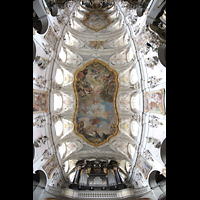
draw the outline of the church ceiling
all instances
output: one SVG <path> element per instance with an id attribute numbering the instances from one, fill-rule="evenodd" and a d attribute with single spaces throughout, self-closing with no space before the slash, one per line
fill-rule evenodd
<path id="1" fill-rule="evenodd" d="M 37 130 L 35 135 L 40 139 L 46 132 L 50 132 L 48 142 L 40 140 L 48 148 L 52 148 L 51 152 L 45 151 L 43 156 L 46 160 L 43 168 L 49 177 L 53 176 L 53 171 L 59 166 L 67 180 L 74 176 L 76 162 L 80 160 L 97 160 L 109 162 L 113 160 L 117 161 L 120 167 L 120 171 L 127 179 L 130 172 L 133 173 L 133 167 L 138 168 L 134 171 L 136 179 L 135 186 L 141 187 L 153 167 L 152 161 L 159 162 L 152 156 L 151 152 L 158 153 L 157 149 L 163 140 L 166 108 L 166 94 L 164 73 L 161 68 L 155 66 L 159 63 L 155 56 L 155 50 L 150 53 L 144 43 L 149 42 L 150 32 L 146 30 L 144 24 L 136 24 L 134 31 L 126 23 L 132 14 L 122 13 L 120 8 L 113 0 L 101 1 L 97 0 L 91 1 L 71 1 L 62 14 L 67 17 L 60 20 L 63 28 L 59 30 L 54 24 L 54 19 L 50 17 L 51 24 L 44 35 L 38 39 L 36 57 L 34 64 L 34 79 L 33 100 L 34 128 L 45 128 L 44 132 Z M 137 33 L 137 26 L 141 27 L 137 37 L 133 38 L 133 34 Z M 36 153 L 42 152 L 46 147 L 42 146 Z M 159 132 L 151 129 L 155 127 L 163 130 Z M 143 153 L 146 147 L 151 148 L 149 152 Z M 161 170 L 163 170 L 163 165 L 158 164 Z M 163 77 L 153 76 L 157 73 Z M 153 133 L 149 138 L 148 132 Z M 57 159 L 60 165 L 55 164 Z M 39 147 L 40 141 L 36 144 Z M 157 89 L 152 89 L 158 85 Z"/>

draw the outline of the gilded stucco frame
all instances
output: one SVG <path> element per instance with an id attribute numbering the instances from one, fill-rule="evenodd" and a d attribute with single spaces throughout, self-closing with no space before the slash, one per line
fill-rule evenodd
<path id="1" fill-rule="evenodd" d="M 58 163 L 55 163 L 54 161 L 56 161 L 56 158 L 54 153 L 49 160 L 44 164 L 42 168 L 43 168 L 46 173 L 48 177 L 49 178 L 50 178 L 54 171 L 58 166 Z M 48 164 L 52 162 L 53 162 L 54 162 L 55 165 L 53 168 L 48 171 L 47 168 L 46 170 L 47 165 L 50 165 Z"/>
<path id="2" fill-rule="evenodd" d="M 49 98 L 49 93 L 50 92 L 41 90 L 35 89 L 33 89 L 33 98 L 34 96 L 34 92 L 40 93 L 44 93 L 46 95 L 45 98 L 46 103 L 47 101 L 46 105 L 47 109 L 39 111 L 33 111 L 33 114 L 37 114 L 42 113 L 49 112 L 49 108 L 48 110 L 49 106 L 48 100 Z M 34 104 L 34 99 L 33 102 Z"/>
<path id="3" fill-rule="evenodd" d="M 53 49 L 55 51 L 57 48 L 59 41 L 60 38 L 58 37 L 51 26 L 49 26 L 49 28 L 47 32 L 44 37 L 45 39 L 48 43 Z M 50 36 L 55 39 L 56 37 L 56 41 L 57 40 L 55 45 L 52 44 L 51 40 L 48 39 L 49 35 Z"/>
<path id="4" fill-rule="evenodd" d="M 75 71 L 74 75 L 73 88 L 75 96 L 76 101 L 75 105 L 75 109 L 73 117 L 74 131 L 76 135 L 80 136 L 83 140 L 89 144 L 94 146 L 97 147 L 106 143 L 113 137 L 114 137 L 118 134 L 119 130 L 119 115 L 117 109 L 117 103 L 116 101 L 119 88 L 118 75 L 117 71 L 111 68 L 110 68 L 109 64 L 106 63 L 102 61 L 95 58 L 94 60 L 89 61 L 83 65 L 84 66 Z M 78 94 L 76 90 L 77 74 L 91 64 L 93 64 L 94 63 L 99 63 L 106 67 L 107 69 L 115 74 L 116 88 L 115 93 L 113 99 L 113 104 L 114 110 L 116 117 L 117 121 L 115 126 L 116 130 L 114 134 L 107 136 L 109 137 L 102 142 L 91 142 L 86 139 L 83 135 L 78 132 L 76 126 L 77 128 L 76 118 L 78 110 L 79 102 Z"/>
<path id="5" fill-rule="evenodd" d="M 146 180 L 149 174 L 152 169 L 152 166 L 140 155 L 139 155 L 136 162 L 136 166 L 140 171 L 143 175 Z M 138 163 L 139 159 L 141 161 L 142 158 L 144 163 L 145 162 L 149 167 L 149 169 L 147 173 L 148 174 L 144 174 Z"/>
<path id="6" fill-rule="evenodd" d="M 86 27 L 97 32 L 104 29 L 111 24 L 111 21 L 109 17 L 109 14 L 102 11 L 96 11 L 95 9 L 95 11 L 84 13 L 84 18 L 82 22 Z M 90 13 L 96 14 L 97 13 L 101 13 L 99 14 L 104 13 L 106 16 L 107 21 L 108 19 L 108 24 L 104 26 L 104 27 L 100 29 L 96 29 L 91 27 L 86 24 L 85 25 L 87 18 L 87 14 L 91 14 Z"/>
<path id="7" fill-rule="evenodd" d="M 165 89 L 163 88 L 159 90 L 148 91 L 150 92 L 144 92 L 144 99 L 145 97 L 144 104 L 145 112 L 147 112 L 159 114 L 165 115 Z M 161 106 L 160 111 L 151 110 L 147 110 L 146 107 L 147 105 L 146 100 L 147 96 L 146 98 L 147 93 L 160 93 L 162 96 L 162 108 Z"/>

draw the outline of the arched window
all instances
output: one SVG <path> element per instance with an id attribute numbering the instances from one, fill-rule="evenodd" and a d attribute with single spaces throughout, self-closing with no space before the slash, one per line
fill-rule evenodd
<path id="1" fill-rule="evenodd" d="M 62 46 L 59 54 L 59 58 L 63 61 L 61 62 L 65 62 L 67 57 L 66 52 L 65 52 L 63 47 Z"/>
<path id="2" fill-rule="evenodd" d="M 130 47 L 129 51 L 127 53 L 127 62 L 130 62 L 133 58 L 134 53 L 132 47 Z"/>
<path id="3" fill-rule="evenodd" d="M 137 113 L 140 109 L 140 98 L 139 100 L 140 96 L 139 98 L 139 93 L 135 93 L 137 94 L 133 94 L 131 98 L 131 106 L 133 110 L 133 111 Z"/>
<path id="4" fill-rule="evenodd" d="M 59 135 L 60 137 L 63 132 L 63 124 L 61 120 L 58 120 L 55 124 L 56 135 L 59 137 Z"/>
<path id="5" fill-rule="evenodd" d="M 132 144 L 128 144 L 128 152 L 131 157 L 132 160 L 135 153 L 135 149 Z"/>
<path id="6" fill-rule="evenodd" d="M 55 94 L 54 95 L 54 110 L 61 109 L 62 107 L 62 102 L 63 104 L 62 99 L 61 95 Z"/>
<path id="7" fill-rule="evenodd" d="M 138 122 L 137 122 L 133 120 L 131 123 L 131 133 L 133 137 L 137 137 L 138 133 L 139 126 Z"/>
<path id="8" fill-rule="evenodd" d="M 130 80 L 131 84 L 133 84 L 137 83 L 139 79 L 138 80 L 137 69 L 136 68 L 132 68 L 130 72 Z"/>
<path id="9" fill-rule="evenodd" d="M 57 69 L 56 71 L 55 80 L 57 83 L 57 84 L 61 84 L 63 82 L 64 78 L 63 77 L 63 73 L 61 69 Z"/>
<path id="10" fill-rule="evenodd" d="M 63 156 L 66 152 L 66 146 L 64 142 L 60 147 L 59 145 L 59 152 L 62 159 L 63 157 Z"/>

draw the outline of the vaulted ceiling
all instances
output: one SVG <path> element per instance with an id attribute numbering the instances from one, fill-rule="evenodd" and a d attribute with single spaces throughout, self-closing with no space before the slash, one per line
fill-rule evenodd
<path id="1" fill-rule="evenodd" d="M 112 134 L 110 132 L 111 120 L 106 122 L 107 126 L 102 125 L 102 121 L 96 124 L 103 128 L 98 128 L 99 132 L 102 130 L 110 136 L 108 141 L 104 139 L 101 145 L 97 143 L 88 141 L 85 137 L 81 137 L 83 134 L 76 135 L 74 129 L 61 139 L 60 143 L 72 143 L 72 149 L 70 153 L 65 154 L 65 161 L 73 159 L 77 160 L 82 159 L 113 159 L 119 161 L 125 160 L 132 164 L 133 158 L 137 156 L 132 153 L 139 148 L 137 137 L 141 134 L 138 129 L 141 122 L 134 120 L 133 116 L 141 117 L 139 113 L 143 112 L 141 87 L 139 82 L 140 70 L 134 67 L 134 63 L 136 58 L 135 50 L 126 27 L 123 22 L 123 18 L 116 5 L 112 5 L 110 9 L 96 9 L 91 11 L 84 5 L 78 5 L 71 16 L 70 21 L 67 25 L 67 30 L 63 37 L 64 38 L 63 45 L 59 54 L 59 66 L 64 73 L 66 73 L 65 80 L 71 75 L 74 81 L 73 77 L 77 70 L 81 69 L 82 65 L 88 66 L 88 63 L 99 62 L 108 67 L 108 71 L 115 71 L 119 81 L 118 92 L 111 100 L 112 108 L 116 107 L 116 113 L 119 120 L 117 127 L 116 133 Z M 74 85 L 71 83 L 65 84 L 63 80 L 62 84 L 66 85 L 62 89 L 60 94 L 67 97 L 68 101 L 73 101 L 71 108 L 62 110 L 63 119 L 61 121 L 66 124 L 63 120 L 67 120 L 75 122 L 72 118 L 74 110 L 80 100 L 75 98 L 73 91 Z M 103 103 L 96 103 L 90 99 L 86 103 L 94 105 L 89 107 L 87 112 L 94 112 L 95 107 L 100 107 L 105 111 L 107 105 L 104 100 Z M 91 119 L 85 116 L 84 120 L 85 124 L 84 128 L 91 126 L 95 126 L 90 123 L 86 125 L 87 120 L 94 119 L 94 115 L 89 115 Z M 99 72 L 95 73 L 86 75 L 89 82 L 89 77 L 96 76 Z M 102 120 L 108 116 L 104 114 Z M 116 102 L 113 102 L 113 98 L 116 98 Z M 97 115 L 103 113 L 100 110 Z M 138 88 L 134 87 L 137 82 Z M 91 137 L 98 139 L 98 136 Z M 93 131 L 98 130 L 93 127 Z M 56 112 L 60 112 L 61 110 L 56 110 Z M 99 97 L 97 94 L 95 97 Z M 82 106 L 86 106 L 84 103 Z"/>
<path id="2" fill-rule="evenodd" d="M 145 32 L 150 33 L 145 28 L 141 28 L 144 20 L 142 19 L 131 27 L 135 10 L 130 16 L 130 9 L 126 10 L 126 3 L 115 1 L 93 1 L 93 5 L 87 1 L 73 1 L 68 3 L 65 9 L 60 9 L 57 20 L 50 16 L 48 20 L 51 27 L 45 33 L 42 39 L 34 28 L 34 35 L 37 49 L 34 64 L 34 97 L 38 96 L 34 106 L 34 128 L 46 127 L 43 133 L 35 129 L 34 138 L 38 138 L 46 134 L 49 139 L 45 146 L 39 151 L 49 150 L 50 155 L 55 154 L 60 167 L 59 173 L 61 173 L 65 180 L 72 180 L 75 172 L 75 163 L 79 160 L 100 160 L 104 161 L 115 160 L 119 163 L 120 173 L 124 179 L 139 187 L 146 184 L 140 177 L 136 162 L 141 154 L 146 160 L 153 159 L 151 152 L 155 153 L 154 158 L 159 154 L 153 145 L 158 141 L 162 142 L 165 138 L 165 69 L 159 61 L 149 62 L 156 54 L 155 50 L 147 54 L 144 46 L 148 34 L 141 35 Z M 49 99 L 47 109 L 37 105 L 41 94 Z M 156 165 L 160 171 L 165 167 L 161 158 L 157 158 Z M 158 88 L 152 89 L 151 84 L 152 80 Z M 42 69 L 39 65 L 44 66 L 45 61 L 48 67 Z M 152 126 L 157 126 L 159 131 L 153 130 Z M 139 35 L 135 33 L 138 27 Z M 46 126 L 44 122 L 51 125 Z M 152 142 L 153 138 L 158 138 Z M 150 154 L 146 151 L 150 149 Z M 150 67 L 146 67 L 149 63 Z"/>

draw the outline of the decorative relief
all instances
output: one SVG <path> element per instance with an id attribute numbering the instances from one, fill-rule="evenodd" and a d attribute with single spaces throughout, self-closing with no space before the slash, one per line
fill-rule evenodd
<path id="1" fill-rule="evenodd" d="M 126 119 L 128 120 L 124 120 L 124 121 L 120 123 L 119 128 L 121 131 L 122 132 L 126 134 L 130 135 L 131 120 L 132 119 Z"/>
<path id="2" fill-rule="evenodd" d="M 147 41 L 148 41 L 148 36 L 149 38 L 150 33 L 147 29 L 146 26 L 143 26 L 140 30 L 138 34 L 136 35 L 135 40 L 134 38 L 137 48 L 138 52 L 140 50 L 142 46 L 144 46 Z"/>
<path id="3" fill-rule="evenodd" d="M 40 128 L 45 126 L 46 122 L 46 120 L 44 116 L 40 115 L 34 118 L 35 120 L 33 123 L 33 127 Z"/>
<path id="4" fill-rule="evenodd" d="M 52 27 L 50 26 L 48 31 L 47 32 L 44 37 L 51 47 L 55 50 L 57 49 L 57 47 L 59 39 L 56 35 L 55 32 L 54 32 Z"/>
<path id="5" fill-rule="evenodd" d="M 125 71 L 119 75 L 119 82 L 129 87 L 130 85 L 131 87 L 130 78 L 130 70 L 127 70 Z"/>
<path id="6" fill-rule="evenodd" d="M 44 88 L 46 84 L 47 80 L 44 78 L 46 77 L 40 76 L 35 77 L 37 78 L 33 77 L 33 83 L 37 86 L 41 88 Z"/>
<path id="7" fill-rule="evenodd" d="M 64 41 L 66 45 L 77 47 L 81 48 L 82 47 L 84 46 L 84 42 L 79 39 L 75 38 L 70 32 L 67 32 L 64 37 Z"/>
<path id="8" fill-rule="evenodd" d="M 90 47 L 97 49 L 100 47 L 103 48 L 104 42 L 105 41 L 89 41 L 90 45 Z"/>
<path id="9" fill-rule="evenodd" d="M 127 93 L 129 94 L 122 94 L 118 96 L 118 106 L 121 111 L 131 111 L 131 104 L 130 106 L 131 102 L 131 94 Z"/>
<path id="10" fill-rule="evenodd" d="M 160 122 L 159 121 L 158 117 L 157 117 L 153 115 L 151 116 L 150 117 L 148 123 L 150 127 L 154 128 L 158 128 L 158 126 L 163 125 L 163 124 L 164 123 Z"/>
<path id="11" fill-rule="evenodd" d="M 121 53 L 116 53 L 110 58 L 110 62 L 114 65 L 125 65 L 127 62 L 128 64 L 127 55 L 128 50 L 126 49 L 120 52 Z"/>

